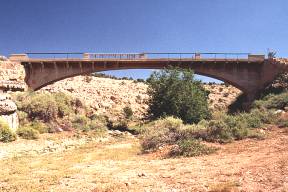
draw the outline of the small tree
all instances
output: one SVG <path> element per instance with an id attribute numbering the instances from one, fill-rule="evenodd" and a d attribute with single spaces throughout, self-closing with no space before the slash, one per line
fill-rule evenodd
<path id="1" fill-rule="evenodd" d="M 148 93 L 150 97 L 148 110 L 150 117 L 155 118 L 166 116 L 173 116 L 181 118 L 185 123 L 196 123 L 203 119 L 206 119 L 210 117 L 210 113 L 208 107 L 207 98 L 208 94 L 201 85 L 201 82 L 194 79 L 194 75 L 193 71 L 189 69 L 185 69 L 175 68 L 169 67 L 169 68 L 154 72 L 147 81 L 148 85 Z"/>

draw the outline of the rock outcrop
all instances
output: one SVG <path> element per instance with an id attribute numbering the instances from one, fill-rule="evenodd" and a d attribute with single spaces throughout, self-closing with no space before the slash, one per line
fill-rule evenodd
<path id="1" fill-rule="evenodd" d="M 269 94 L 270 93 L 280 93 L 284 91 L 288 91 L 288 74 L 286 71 L 285 73 L 279 74 L 274 81 L 269 84 L 264 90 L 262 94 L 265 95 Z"/>
<path id="2" fill-rule="evenodd" d="M 147 89 L 147 85 L 143 83 L 138 83 L 131 80 L 117 80 L 106 78 L 91 77 L 88 82 L 86 76 L 76 76 L 78 77 L 69 78 L 44 87 L 39 91 L 58 92 L 62 92 L 66 94 L 70 95 L 75 98 L 78 98 L 85 102 L 96 114 L 110 116 L 123 116 L 123 108 L 127 106 L 131 107 L 133 114 L 134 118 L 142 118 L 146 112 L 148 107 L 146 103 L 148 96 L 146 93 Z"/>
<path id="3" fill-rule="evenodd" d="M 0 90 L 5 91 L 23 91 L 26 89 L 26 85 L 24 81 L 25 76 L 25 72 L 24 68 L 21 64 L 16 62 L 12 62 L 6 59 L 0 59 Z"/>
<path id="4" fill-rule="evenodd" d="M 230 85 L 220 84 L 204 84 L 204 88 L 210 92 L 210 93 L 208 96 L 208 101 L 209 107 L 213 110 L 226 110 L 229 105 L 241 94 L 241 91 L 238 89 Z"/>

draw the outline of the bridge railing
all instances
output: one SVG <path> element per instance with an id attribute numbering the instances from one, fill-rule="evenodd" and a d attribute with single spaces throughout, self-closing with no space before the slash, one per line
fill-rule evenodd
<path id="1" fill-rule="evenodd" d="M 177 53 L 169 52 L 165 53 L 149 52 L 145 54 L 149 57 L 147 58 L 158 58 L 176 59 L 199 59 L 247 59 L 250 54 L 251 53 L 228 53 L 210 52 L 205 53 L 195 52 L 191 52 Z"/>
<path id="2" fill-rule="evenodd" d="M 213 60 L 222 59 L 237 59 L 235 60 L 242 59 L 265 59 L 265 55 L 253 55 L 249 53 L 230 53 L 208 52 L 207 53 L 193 52 L 176 53 L 170 52 L 157 52 L 135 53 L 88 53 L 74 52 L 48 53 L 44 53 L 38 52 L 40 53 L 26 53 L 30 58 L 57 59 L 59 58 L 64 59 L 95 59 L 104 60 L 109 59 L 122 60 L 157 59 L 168 59 L 166 60 L 174 59 L 178 59 L 182 60 L 187 59 L 209 59 Z"/>
<path id="3" fill-rule="evenodd" d="M 135 59 L 146 59 L 147 57 L 145 53 L 84 53 L 83 56 L 84 59 L 130 59 L 128 60 Z"/>
<path id="4" fill-rule="evenodd" d="M 43 59 L 47 58 L 50 59 L 48 58 L 55 59 L 60 58 L 64 59 L 67 58 L 65 59 L 74 58 L 82 58 L 83 56 L 83 52 L 48 52 L 50 53 L 46 52 L 27 52 L 29 53 L 24 53 L 30 58 L 43 58 Z"/>

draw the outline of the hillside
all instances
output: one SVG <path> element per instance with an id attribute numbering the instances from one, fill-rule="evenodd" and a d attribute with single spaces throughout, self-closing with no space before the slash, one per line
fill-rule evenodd
<path id="1" fill-rule="evenodd" d="M 144 83 L 131 80 L 118 80 L 107 78 L 90 77 L 87 82 L 87 76 L 79 76 L 77 77 L 69 78 L 55 83 L 42 88 L 42 91 L 57 92 L 62 92 L 69 94 L 86 102 L 97 114 L 114 115 L 119 115 L 122 113 L 122 109 L 126 106 L 130 106 L 134 112 L 136 118 L 141 118 L 146 113 L 148 96 L 146 93 L 147 89 L 147 85 Z M 239 90 L 231 86 L 227 86 L 223 84 L 205 84 L 204 87 L 210 92 L 208 101 L 211 108 L 217 110 L 224 109 L 240 94 Z"/>

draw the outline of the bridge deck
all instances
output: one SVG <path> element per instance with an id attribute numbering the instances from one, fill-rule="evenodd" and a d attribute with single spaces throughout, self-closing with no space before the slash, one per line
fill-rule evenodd
<path id="1" fill-rule="evenodd" d="M 204 59 L 184 58 L 180 58 L 182 59 L 176 58 L 161 58 L 137 59 L 89 59 L 69 58 L 43 58 L 44 59 L 37 58 L 31 58 L 27 59 L 24 59 L 20 62 L 27 63 L 32 63 L 51 62 L 97 62 L 95 61 L 106 62 L 113 61 L 113 62 L 117 61 L 134 62 L 159 62 L 176 61 L 180 61 L 202 62 L 256 62 L 261 63 L 264 61 L 262 60 L 242 59 L 233 59 L 219 58 L 215 59 L 211 58 Z"/>
<path id="2" fill-rule="evenodd" d="M 105 62 L 140 62 L 138 63 L 147 62 L 165 62 L 170 61 L 195 62 L 249 62 L 263 62 L 265 59 L 265 55 L 258 55 L 246 53 L 28 53 L 24 54 L 13 54 L 9 59 L 27 63 L 48 62 L 98 62 L 96 61 Z"/>

